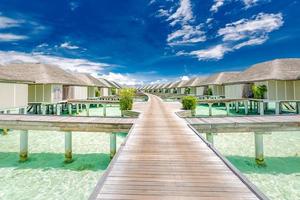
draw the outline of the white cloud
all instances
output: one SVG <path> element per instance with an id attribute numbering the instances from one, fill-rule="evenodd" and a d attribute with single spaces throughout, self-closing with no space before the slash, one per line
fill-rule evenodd
<path id="1" fill-rule="evenodd" d="M 195 19 L 192 9 L 192 5 L 190 0 L 180 0 L 180 2 L 179 6 L 174 13 L 170 15 L 167 21 L 169 21 L 171 26 L 175 27 L 176 24 L 178 28 L 174 31 L 168 35 L 167 39 L 168 45 L 172 46 L 177 45 L 185 45 L 192 44 L 205 41 L 206 39 L 205 33 L 201 30 L 201 25 L 194 25 Z"/>
<path id="2" fill-rule="evenodd" d="M 219 45 L 214 46 L 207 49 L 204 49 L 190 52 L 189 55 L 191 55 L 195 56 L 200 60 L 214 60 L 214 59 L 218 60 L 222 58 L 226 52 L 231 51 L 231 49 L 223 45 L 219 44 Z"/>
<path id="3" fill-rule="evenodd" d="M 60 47 L 60 48 L 71 49 L 69 50 L 79 49 L 79 47 L 75 45 L 73 45 L 69 42 L 65 42 L 61 44 Z"/>
<path id="4" fill-rule="evenodd" d="M 235 41 L 247 38 L 247 37 L 251 37 L 267 35 L 268 33 L 278 29 L 282 26 L 284 22 L 283 21 L 282 15 L 281 13 L 275 14 L 269 14 L 261 13 L 256 16 L 253 16 L 251 20 L 246 19 L 242 19 L 238 21 L 233 23 L 227 24 L 225 28 L 221 28 L 218 32 L 218 36 L 223 36 L 223 41 Z"/>
<path id="5" fill-rule="evenodd" d="M 193 43 L 202 42 L 206 40 L 206 37 L 204 32 L 202 31 L 200 26 L 183 25 L 182 29 L 177 30 L 174 32 L 168 35 L 167 41 L 169 45 L 173 46 L 176 45 L 181 45 Z"/>
<path id="6" fill-rule="evenodd" d="M 251 46 L 263 44 L 268 38 L 269 37 L 262 37 L 260 38 L 256 38 L 250 39 L 244 42 L 238 44 L 233 47 L 235 49 L 239 49 L 246 46 Z"/>
<path id="7" fill-rule="evenodd" d="M 10 33 L 0 33 L 0 42 L 8 42 L 22 40 L 27 39 L 27 36 L 22 35 L 18 35 Z"/>
<path id="8" fill-rule="evenodd" d="M 139 85 L 143 85 L 144 83 L 143 81 L 139 80 L 133 75 L 129 74 L 125 74 L 109 72 L 110 73 L 101 76 L 99 76 L 108 80 L 114 81 L 122 85 L 132 86 Z"/>
<path id="9" fill-rule="evenodd" d="M 170 15 L 169 11 L 161 8 L 161 9 L 158 10 L 156 16 L 157 17 L 169 17 Z"/>
<path id="10" fill-rule="evenodd" d="M 176 12 L 171 15 L 167 20 L 172 22 L 170 24 L 173 26 L 177 24 L 177 23 L 182 24 L 180 25 L 186 24 L 194 20 L 193 11 L 192 13 L 192 8 L 190 0 L 180 0 L 180 5 L 176 11 Z"/>
<path id="11" fill-rule="evenodd" d="M 214 3 L 210 9 L 210 11 L 214 13 L 218 12 L 219 8 L 224 5 L 225 0 L 214 0 Z"/>
<path id="12" fill-rule="evenodd" d="M 17 63 L 23 63 L 27 62 L 32 63 L 40 63 L 51 64 L 56 65 L 64 69 L 74 71 L 92 74 L 93 75 L 95 76 L 105 68 L 110 66 L 109 64 L 105 63 L 98 63 L 94 62 L 84 59 L 76 59 L 60 57 L 47 55 L 36 53 L 31 53 L 33 54 L 11 51 L 0 51 L 0 64 Z"/>
<path id="13" fill-rule="evenodd" d="M 189 77 L 187 76 L 182 76 L 181 75 L 180 80 L 185 81 L 189 80 Z"/>
<path id="14" fill-rule="evenodd" d="M 15 27 L 21 26 L 19 25 L 22 23 L 24 22 L 21 20 L 16 20 L 8 17 L 2 16 L 0 16 L 0 29 Z"/>

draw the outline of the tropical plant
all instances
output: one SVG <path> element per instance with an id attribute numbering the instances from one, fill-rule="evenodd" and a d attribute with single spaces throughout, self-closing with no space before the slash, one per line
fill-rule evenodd
<path id="1" fill-rule="evenodd" d="M 101 95 L 100 91 L 97 89 L 95 92 L 95 97 L 100 97 Z"/>
<path id="2" fill-rule="evenodd" d="M 206 90 L 206 95 L 210 95 L 209 96 L 213 95 L 213 93 L 212 88 L 208 87 Z"/>
<path id="3" fill-rule="evenodd" d="M 190 94 L 191 90 L 191 88 L 185 88 L 184 94 Z"/>
<path id="4" fill-rule="evenodd" d="M 116 95 L 116 88 L 111 88 L 111 93 L 112 95 Z"/>
<path id="5" fill-rule="evenodd" d="M 197 102 L 197 98 L 192 96 L 186 96 L 182 98 L 182 103 L 184 111 L 185 110 L 195 110 L 196 108 Z"/>
<path id="6" fill-rule="evenodd" d="M 119 91 L 120 101 L 120 107 L 121 111 L 127 110 L 131 110 L 133 105 L 133 99 L 135 95 L 135 90 L 131 88 L 124 88 Z"/>
<path id="7" fill-rule="evenodd" d="M 254 97 L 254 98 L 259 99 L 264 99 L 264 96 L 267 91 L 267 89 L 266 85 L 254 85 L 252 86 L 252 90 Z"/>

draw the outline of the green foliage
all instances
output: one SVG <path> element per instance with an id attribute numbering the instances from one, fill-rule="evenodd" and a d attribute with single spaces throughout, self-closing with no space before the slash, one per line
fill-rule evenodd
<path id="1" fill-rule="evenodd" d="M 213 93 L 212 88 L 208 87 L 205 92 L 205 95 L 209 95 L 209 96 L 213 95 Z"/>
<path id="2" fill-rule="evenodd" d="M 120 101 L 120 108 L 122 111 L 125 110 L 131 110 L 133 105 L 133 99 L 135 95 L 135 90 L 131 88 L 124 88 L 119 91 Z"/>
<path id="3" fill-rule="evenodd" d="M 95 92 L 95 96 L 98 97 L 102 96 L 101 95 L 99 90 L 97 89 Z"/>
<path id="4" fill-rule="evenodd" d="M 266 92 L 267 92 L 267 88 L 266 85 L 254 85 L 252 86 L 252 90 L 254 97 L 254 98 L 259 99 L 263 99 Z"/>
<path id="5" fill-rule="evenodd" d="M 185 88 L 184 94 L 190 94 L 191 90 L 191 88 Z"/>
<path id="6" fill-rule="evenodd" d="M 111 88 L 111 93 L 112 95 L 116 95 L 116 88 Z"/>
<path id="7" fill-rule="evenodd" d="M 195 110 L 196 108 L 197 102 L 197 98 L 192 96 L 185 96 L 187 97 L 183 97 L 182 100 L 183 109 L 186 110 Z"/>

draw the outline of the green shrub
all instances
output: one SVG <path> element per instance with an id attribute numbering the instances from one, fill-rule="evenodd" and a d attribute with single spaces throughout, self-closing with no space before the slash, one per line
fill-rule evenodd
<path id="1" fill-rule="evenodd" d="M 95 97 L 100 97 L 101 95 L 99 90 L 96 90 L 95 95 Z"/>
<path id="2" fill-rule="evenodd" d="M 259 99 L 264 99 L 264 96 L 267 91 L 267 89 L 266 85 L 254 85 L 252 86 L 252 90 L 254 97 L 254 98 Z"/>
<path id="3" fill-rule="evenodd" d="M 125 110 L 131 110 L 133 105 L 133 99 L 135 95 L 135 90 L 130 88 L 124 88 L 119 91 L 120 99 L 120 108 L 122 111 Z"/>
<path id="4" fill-rule="evenodd" d="M 182 100 L 183 109 L 186 110 L 190 110 L 194 111 L 196 108 L 197 102 L 197 98 L 192 96 L 185 96 L 187 97 L 183 97 Z"/>
<path id="5" fill-rule="evenodd" d="M 190 94 L 191 90 L 191 88 L 185 88 L 184 94 Z"/>
<path id="6" fill-rule="evenodd" d="M 111 93 L 112 95 L 116 95 L 116 88 L 111 88 Z"/>

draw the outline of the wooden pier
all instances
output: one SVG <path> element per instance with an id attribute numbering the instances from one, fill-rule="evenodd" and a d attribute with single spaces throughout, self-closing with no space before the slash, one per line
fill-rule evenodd
<path id="1" fill-rule="evenodd" d="M 168 103 L 153 95 L 149 95 L 149 99 L 148 103 L 138 103 L 137 108 L 143 112 L 131 130 L 126 141 L 120 148 L 110 165 L 108 169 L 101 179 L 90 197 L 90 200 L 101 199 L 141 199 L 145 200 L 156 199 L 164 199 L 168 200 L 177 199 L 201 199 L 210 200 L 221 199 L 240 200 L 267 199 L 257 188 L 250 183 L 233 167 L 219 154 L 215 151 L 190 128 L 185 120 L 176 116 L 175 112 L 179 107 L 179 103 Z"/>

